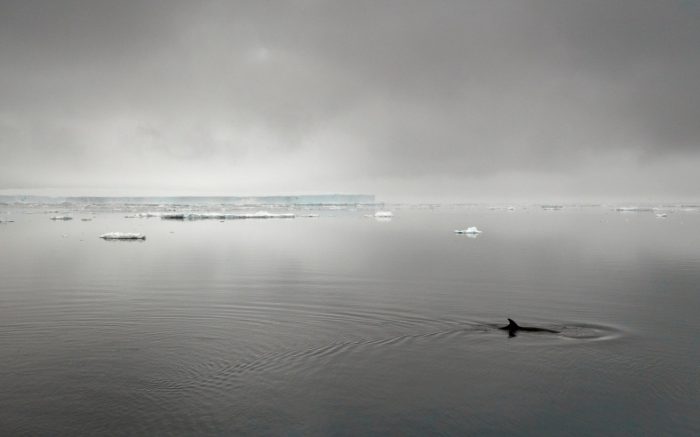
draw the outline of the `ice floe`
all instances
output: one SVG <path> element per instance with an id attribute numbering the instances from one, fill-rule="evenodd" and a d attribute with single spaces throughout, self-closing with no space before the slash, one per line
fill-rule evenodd
<path id="1" fill-rule="evenodd" d="M 54 216 L 49 219 L 57 221 L 61 220 L 62 221 L 73 220 L 73 217 L 69 216 L 65 216 L 59 215 L 58 216 Z"/>
<path id="2" fill-rule="evenodd" d="M 219 220 L 234 219 L 262 219 L 285 218 L 294 218 L 297 216 L 292 213 L 272 213 L 265 211 L 259 211 L 255 213 L 235 213 L 203 212 L 199 213 L 191 212 L 184 213 L 180 212 L 168 213 L 164 213 L 160 214 L 161 219 L 172 220 L 198 220 L 215 219 Z"/>
<path id="3" fill-rule="evenodd" d="M 616 208 L 616 211 L 621 212 L 650 212 L 654 211 L 654 209 L 649 207 L 629 206 L 623 206 L 625 207 L 620 207 Z"/>
<path id="4" fill-rule="evenodd" d="M 130 233 L 114 232 L 111 232 L 103 234 L 98 237 L 107 240 L 145 240 L 145 235 L 138 233 Z"/>
<path id="5" fill-rule="evenodd" d="M 473 235 L 480 234 L 483 232 L 476 227 L 470 227 L 466 229 L 462 229 L 454 230 L 454 233 L 459 234 L 468 234 Z"/>
<path id="6" fill-rule="evenodd" d="M 391 218 L 393 217 L 393 213 L 390 211 L 376 211 L 374 215 L 375 218 Z"/>

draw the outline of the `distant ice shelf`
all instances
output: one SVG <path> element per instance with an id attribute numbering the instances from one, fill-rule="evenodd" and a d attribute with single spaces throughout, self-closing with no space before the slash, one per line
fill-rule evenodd
<path id="1" fill-rule="evenodd" d="M 259 212 L 249 214 L 239 213 L 221 213 L 215 212 L 207 213 L 203 212 L 201 213 L 178 213 L 161 213 L 160 215 L 161 219 L 170 220 L 198 220 L 215 219 L 219 220 L 236 219 L 275 219 L 273 218 L 286 219 L 294 218 L 297 216 L 292 213 L 272 213 L 265 211 L 257 211 Z"/>
<path id="2" fill-rule="evenodd" d="M 145 235 L 138 233 L 130 233 L 114 232 L 111 232 L 103 234 L 98 237 L 107 240 L 145 240 Z"/>

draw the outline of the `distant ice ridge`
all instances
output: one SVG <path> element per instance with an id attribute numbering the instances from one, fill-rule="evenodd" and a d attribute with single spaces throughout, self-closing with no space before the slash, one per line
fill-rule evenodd
<path id="1" fill-rule="evenodd" d="M 473 235 L 482 233 L 483 232 L 476 227 L 468 227 L 470 228 L 459 230 L 455 230 L 454 233 L 459 234 L 469 234 Z"/>
<path id="2" fill-rule="evenodd" d="M 257 211 L 259 212 L 246 214 L 242 213 L 220 213 L 216 212 L 206 213 L 195 213 L 191 212 L 187 213 L 161 213 L 160 215 L 161 219 L 172 220 L 196 220 L 215 219 L 219 220 L 234 219 L 262 219 L 285 218 L 294 218 L 297 216 L 292 213 L 284 213 L 278 214 L 265 211 Z"/>
<path id="3" fill-rule="evenodd" d="M 391 218 L 393 217 L 393 213 L 390 211 L 377 211 L 374 215 L 375 218 Z"/>
<path id="4" fill-rule="evenodd" d="M 69 216 L 65 216 L 57 215 L 59 216 L 54 216 L 49 219 L 54 220 L 63 220 L 61 221 L 73 220 L 73 217 Z"/>
<path id="5" fill-rule="evenodd" d="M 138 233 L 130 233 L 114 232 L 111 232 L 103 234 L 98 237 L 107 240 L 145 240 L 145 235 Z"/>

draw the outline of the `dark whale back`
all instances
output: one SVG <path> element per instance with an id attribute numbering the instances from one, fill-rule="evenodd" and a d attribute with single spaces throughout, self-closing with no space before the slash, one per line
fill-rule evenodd
<path id="1" fill-rule="evenodd" d="M 536 332 L 540 332 L 559 333 L 559 331 L 544 328 L 532 327 L 523 327 L 519 325 L 512 319 L 508 318 L 509 324 L 506 326 L 498 328 L 502 330 L 507 330 L 513 336 L 515 332 L 519 331 Z"/>

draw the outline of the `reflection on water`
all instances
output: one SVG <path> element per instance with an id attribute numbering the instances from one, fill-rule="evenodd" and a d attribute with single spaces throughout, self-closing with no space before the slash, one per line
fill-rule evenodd
<path id="1" fill-rule="evenodd" d="M 605 208 L 567 208 L 551 211 L 540 209 L 434 208 L 399 210 L 391 221 L 367 220 L 364 211 L 310 211 L 314 219 L 243 221 L 165 221 L 155 217 L 123 218 L 143 211 L 81 211 L 5 210 L 14 222 L 0 227 L 0 434 L 58 435 L 101 434 L 235 435 L 240 434 L 351 435 L 597 434 L 696 435 L 700 430 L 696 410 L 698 401 L 697 348 L 700 265 L 700 213 L 679 210 L 660 221 L 651 213 L 621 213 Z M 523 326 L 536 326 L 560 332 L 520 332 L 512 339 L 501 329 L 511 316 Z M 144 233 L 147 240 L 103 241 L 97 236 L 111 231 Z M 470 241 L 452 231 L 476 222 L 485 233 Z M 50 214 L 91 215 L 92 221 L 50 221 Z"/>

